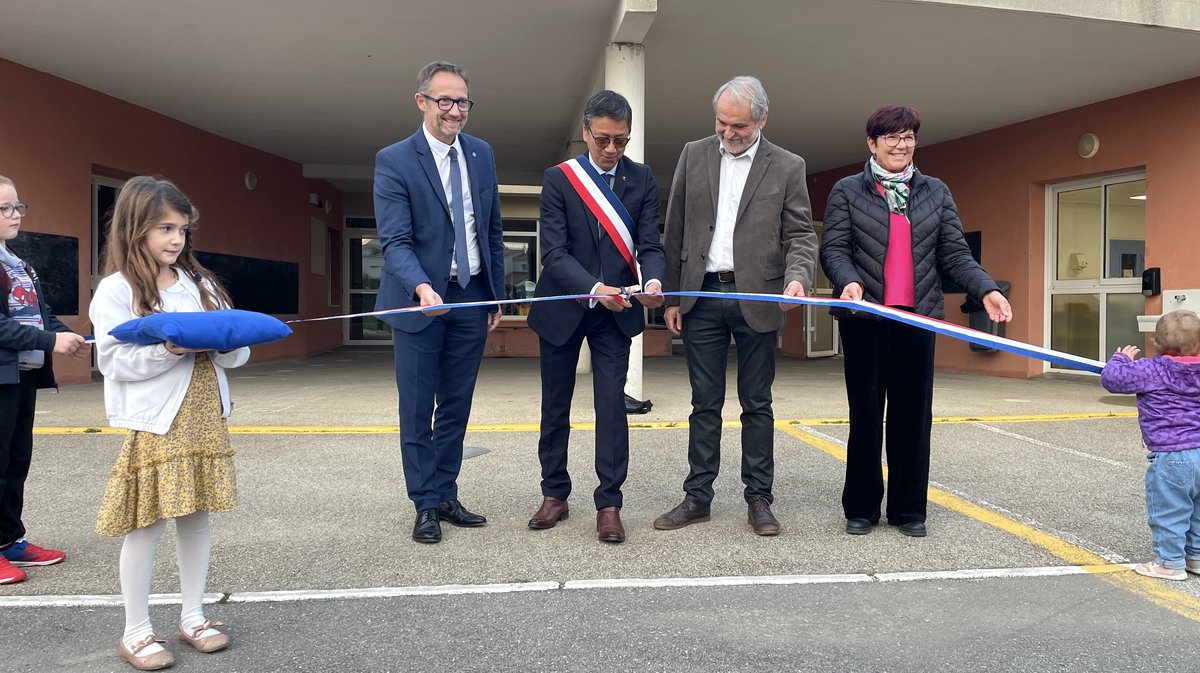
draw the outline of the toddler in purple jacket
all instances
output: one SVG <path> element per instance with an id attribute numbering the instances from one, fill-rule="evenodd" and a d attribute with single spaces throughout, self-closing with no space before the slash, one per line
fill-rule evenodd
<path id="1" fill-rule="evenodd" d="M 1102 371 L 1101 382 L 1108 391 L 1116 393 L 1136 393 L 1140 427 L 1150 463 L 1145 476 L 1146 504 L 1155 558 L 1153 562 L 1136 565 L 1134 570 L 1141 575 L 1167 580 L 1186 581 L 1188 573 L 1200 575 L 1200 412 L 1200 318 L 1193 311 L 1177 310 L 1162 316 L 1158 321 L 1153 339 L 1160 355 L 1135 361 L 1139 348 L 1128 345 L 1116 351 Z"/>

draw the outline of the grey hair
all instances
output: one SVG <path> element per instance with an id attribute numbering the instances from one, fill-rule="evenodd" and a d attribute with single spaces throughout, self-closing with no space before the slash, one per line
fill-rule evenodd
<path id="1" fill-rule="evenodd" d="M 417 92 L 424 94 L 428 94 L 431 89 L 431 80 L 436 73 L 445 71 L 456 75 L 462 78 L 469 90 L 469 80 L 464 70 L 460 67 L 454 64 L 444 61 L 434 61 L 421 68 L 417 76 Z"/>
<path id="2" fill-rule="evenodd" d="M 740 103 L 746 101 L 750 102 L 752 119 L 757 123 L 767 114 L 769 106 L 769 100 L 760 80 L 752 76 L 737 76 L 727 82 L 717 89 L 712 100 L 713 108 L 715 113 L 719 98 L 724 94 L 728 92 L 732 101 Z"/>

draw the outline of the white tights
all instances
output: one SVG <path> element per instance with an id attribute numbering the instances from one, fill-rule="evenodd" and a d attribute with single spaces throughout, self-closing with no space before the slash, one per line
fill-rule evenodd
<path id="1" fill-rule="evenodd" d="M 153 524 L 130 532 L 125 536 L 120 557 L 120 578 L 125 608 L 126 621 L 123 641 L 128 648 L 153 633 L 148 612 L 150 584 L 156 548 L 166 526 L 166 520 L 159 520 Z M 202 603 L 209 563 L 211 544 L 211 533 L 207 512 L 201 511 L 189 515 L 175 518 L 177 557 L 182 603 L 180 625 L 187 633 L 204 623 Z M 142 656 L 152 654 L 163 649 L 157 645 L 152 645 L 137 653 Z M 217 632 L 210 630 L 201 635 L 211 635 Z"/>

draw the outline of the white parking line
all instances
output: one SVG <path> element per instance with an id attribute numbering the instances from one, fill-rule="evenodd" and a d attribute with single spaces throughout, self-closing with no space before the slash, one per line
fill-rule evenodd
<path id="1" fill-rule="evenodd" d="M 1003 436 L 1021 440 L 1039 447 L 1045 448 L 1128 470 L 1139 471 L 1143 468 L 1133 466 L 1129 464 L 1046 442 L 1030 437 L 998 428 L 984 423 L 972 422 L 971 425 Z"/>
<path id="2" fill-rule="evenodd" d="M 1089 574 L 1089 570 L 1079 565 L 1042 567 L 987 569 L 963 569 L 943 571 L 924 571 L 866 574 L 800 575 L 680 578 L 612 579 L 554 581 L 469 585 L 455 585 L 316 590 L 284 590 L 229 594 L 207 593 L 204 603 L 250 603 L 391 598 L 409 596 L 436 596 L 482 594 L 500 594 L 559 590 L 608 589 L 696 588 L 736 586 L 804 585 L 945 580 L 1008 579 Z M 11 608 L 82 607 L 119 607 L 123 604 L 121 595 L 45 595 L 0 597 L 0 607 Z M 152 605 L 179 604 L 180 594 L 152 594 Z"/>
<path id="3" fill-rule="evenodd" d="M 839 575 L 792 575 L 770 576 L 728 576 L 701 578 L 674 578 L 573 580 L 565 582 L 561 588 L 565 589 L 641 588 L 734 586 L 808 584 L 822 584 L 868 582 L 873 581 L 872 576 L 865 574 L 843 574 Z"/>

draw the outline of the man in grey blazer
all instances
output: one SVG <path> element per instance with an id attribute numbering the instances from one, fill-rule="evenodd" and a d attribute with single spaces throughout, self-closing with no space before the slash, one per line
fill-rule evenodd
<path id="1" fill-rule="evenodd" d="M 760 81 L 744 75 L 722 85 L 713 96 L 716 134 L 685 145 L 671 184 L 664 242 L 667 264 L 663 285 L 665 291 L 707 291 L 803 295 L 812 286 L 818 242 L 812 225 L 804 159 L 768 142 L 761 132 L 767 121 L 768 99 Z M 742 479 L 750 524 L 757 535 L 777 535 L 781 527 L 772 513 L 774 419 L 771 388 L 775 373 L 775 343 L 787 310 L 796 305 L 670 296 L 664 319 L 671 332 L 683 337 L 692 393 L 688 453 L 690 471 L 684 483 L 684 502 L 654 521 L 655 529 L 671 530 L 708 520 L 720 463 L 720 442 L 730 339 L 737 343 L 737 392 L 741 408 Z"/>

